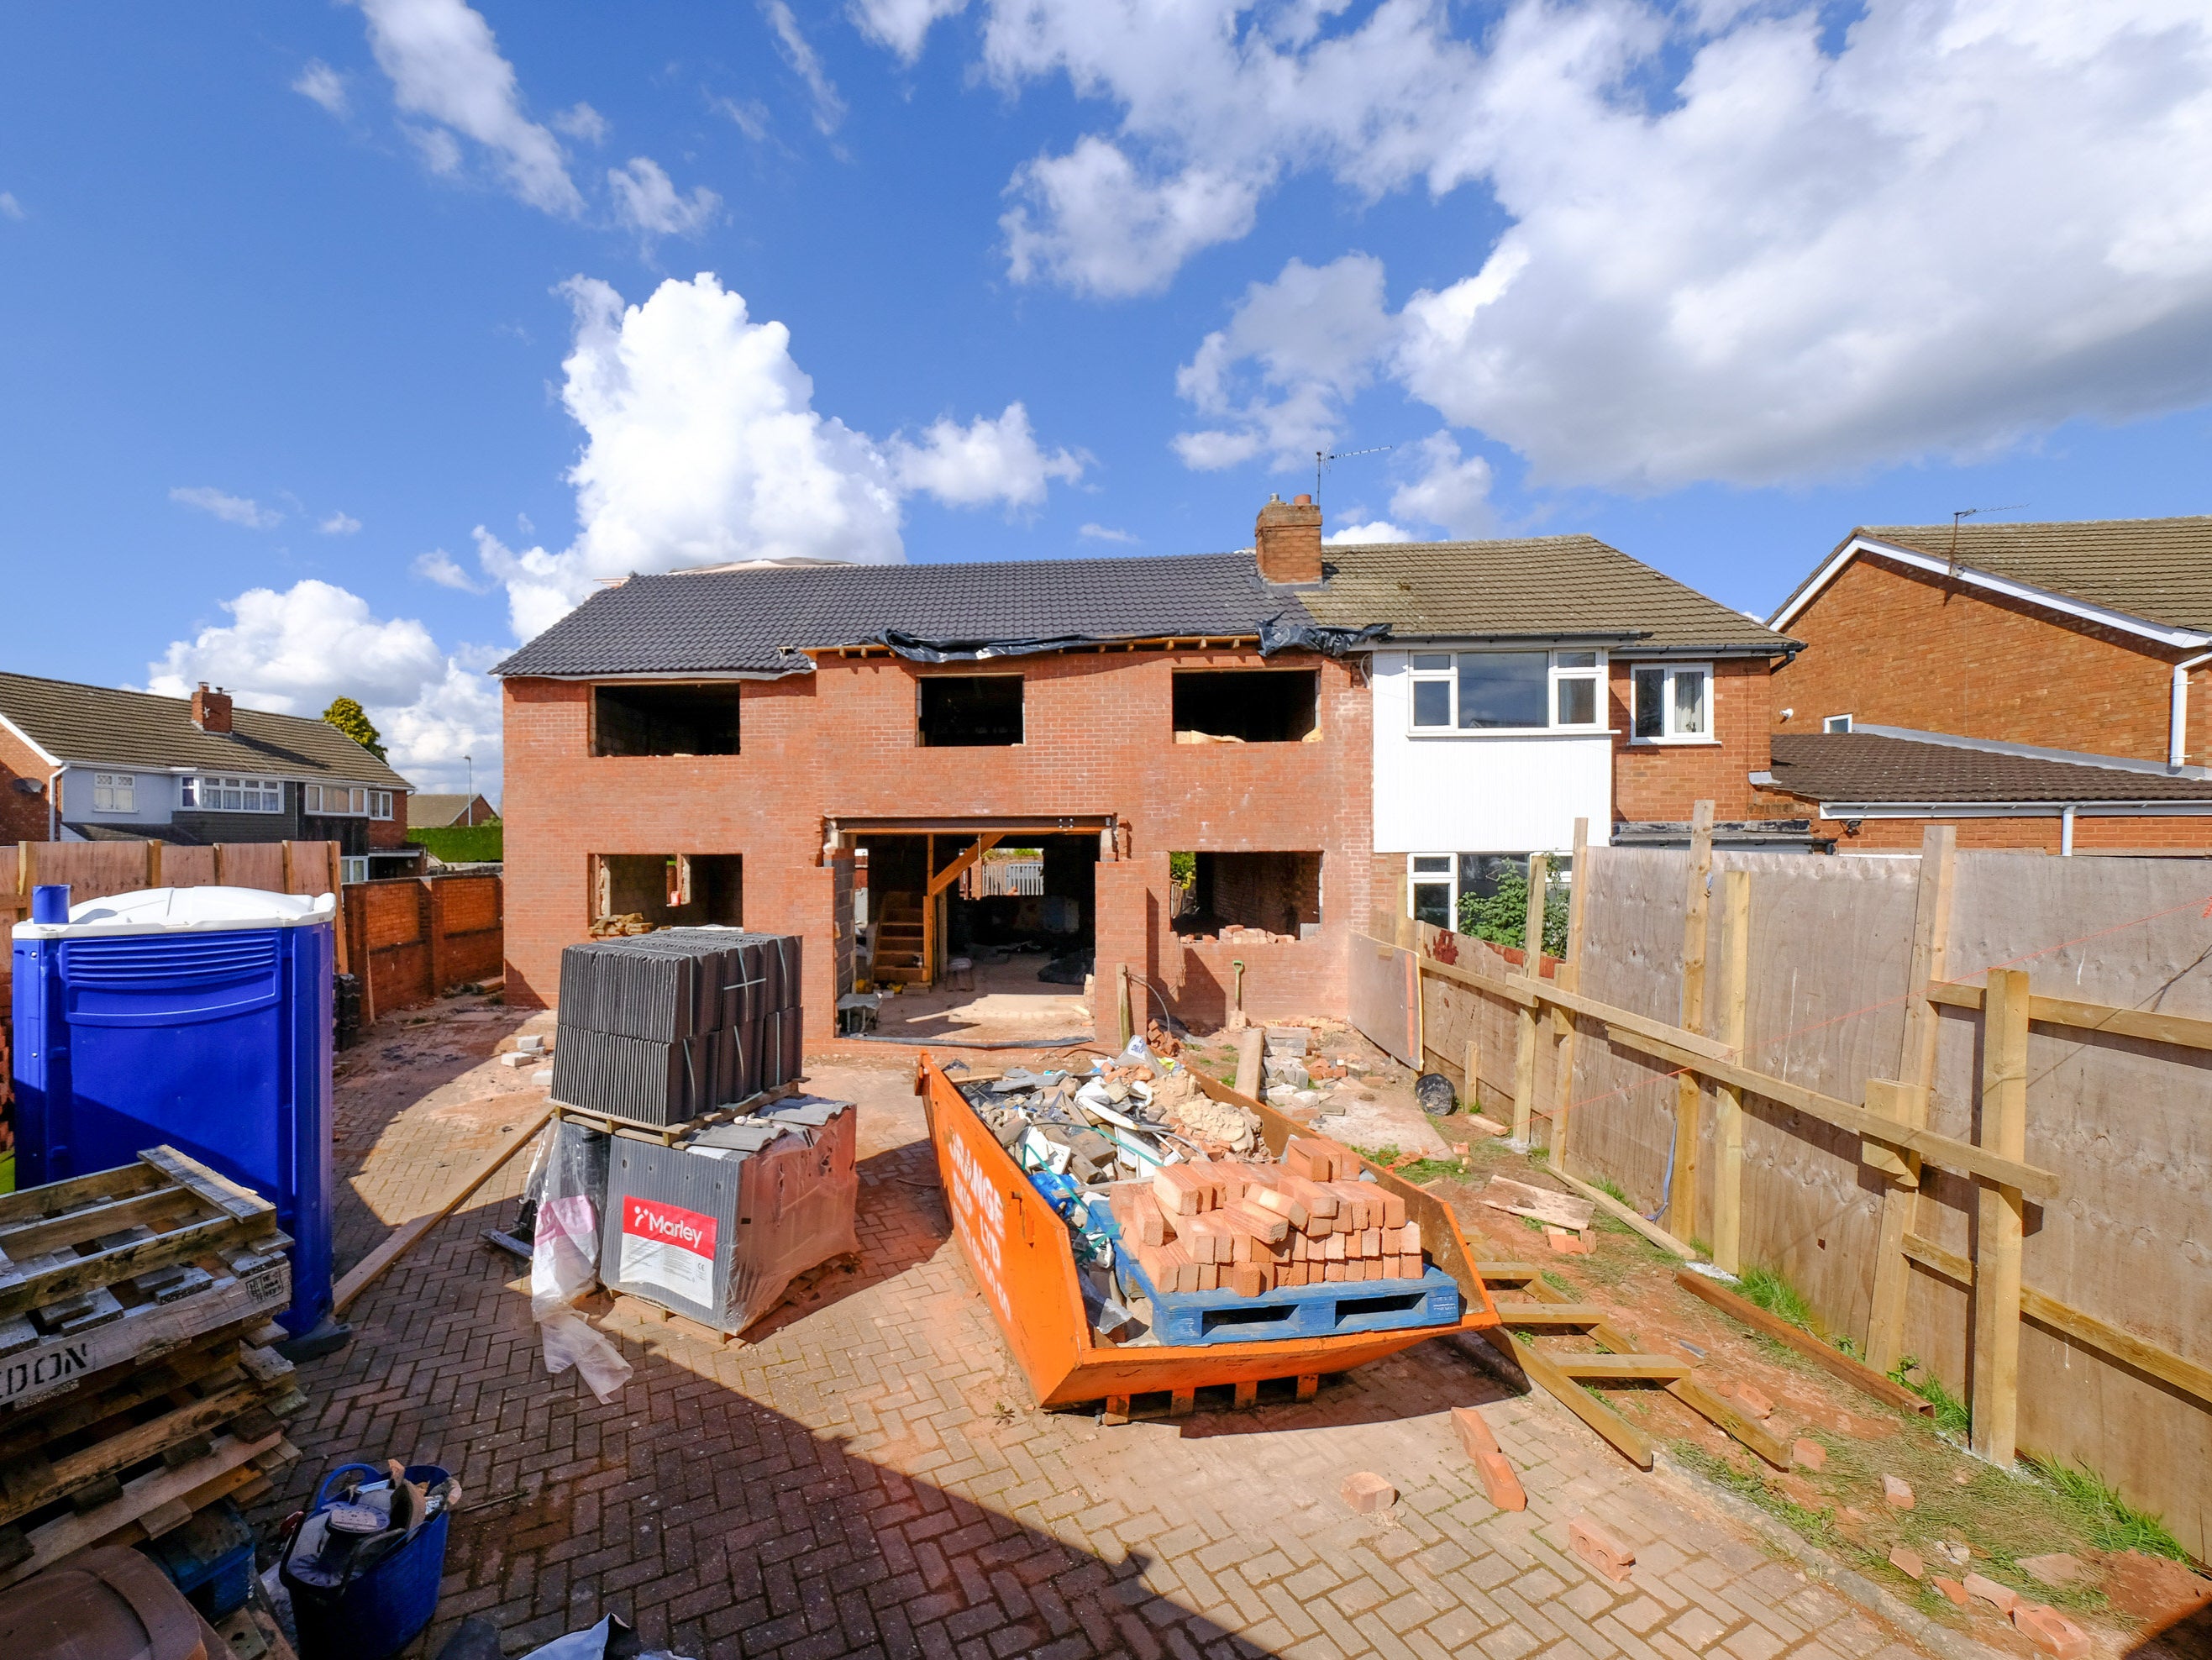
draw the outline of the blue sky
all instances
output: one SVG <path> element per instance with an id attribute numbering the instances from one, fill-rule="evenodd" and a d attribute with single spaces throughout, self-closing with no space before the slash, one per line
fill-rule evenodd
<path id="1" fill-rule="evenodd" d="M 1938 520 L 1972 506 L 2049 519 L 2204 512 L 2212 357 L 2212 30 L 2198 4 L 1974 0 L 1838 10 L 1766 4 L 1123 4 L 1107 0 L 908 0 L 586 9 L 377 0 L 367 4 L 139 11 L 122 30 L 63 8 L 10 9 L 0 58 L 0 551 L 17 613 L 9 668 L 165 690 L 216 678 L 264 705 L 316 713 L 337 691 L 362 696 L 426 787 L 496 776 L 497 698 L 481 670 L 607 575 L 763 554 L 952 560 L 1242 546 L 1267 493 L 1311 488 L 1311 450 L 1394 448 L 1338 462 L 1322 489 L 1332 532 L 1420 538 L 1584 529 L 1743 609 L 1767 609 L 1854 523 Z"/>

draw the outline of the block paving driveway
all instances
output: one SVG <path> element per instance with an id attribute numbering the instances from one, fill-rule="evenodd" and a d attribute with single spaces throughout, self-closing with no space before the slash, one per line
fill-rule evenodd
<path id="1" fill-rule="evenodd" d="M 311 1402 L 289 1432 L 305 1454 L 262 1520 L 303 1505 L 323 1470 L 355 1457 L 441 1462 L 465 1482 L 437 1622 L 410 1653 L 430 1656 L 464 1615 L 495 1622 L 509 1656 L 617 1611 L 655 1645 L 697 1657 L 1212 1656 L 1627 1657 L 1905 1660 L 1923 1651 L 1759 1543 L 1684 1485 L 1634 1471 L 1549 1400 L 1511 1396 L 1454 1345 L 1438 1341 L 1325 1385 L 1314 1401 L 1117 1427 L 1033 1408 L 949 1230 L 904 1056 L 870 1068 L 817 1065 L 815 1088 L 862 1102 L 861 1263 L 824 1279 L 747 1342 L 714 1349 L 650 1327 L 611 1327 L 637 1371 L 619 1398 L 602 1407 L 571 1373 L 547 1376 L 516 1264 L 482 1244 L 480 1230 L 511 1219 L 527 1159 L 518 1160 L 354 1305 L 355 1343 L 301 1370 Z M 375 1029 L 382 1053 L 339 1085 L 341 1266 L 438 1199 L 543 1097 L 484 1059 L 507 1015 L 490 1026 Z M 1492 1509 L 1447 1425 L 1452 1404 L 1483 1404 L 1530 1495 L 1523 1514 Z M 1565 1548 L 1568 1519 L 1585 1509 L 1636 1545 L 1638 1561 L 1625 1587 L 1598 1578 Z M 1352 1514 L 1337 1492 L 1355 1470 L 1381 1473 L 1401 1495 L 1382 1516 Z"/>

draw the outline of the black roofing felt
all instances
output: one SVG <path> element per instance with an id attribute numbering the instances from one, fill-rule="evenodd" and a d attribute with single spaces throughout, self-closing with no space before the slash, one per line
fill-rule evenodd
<path id="1" fill-rule="evenodd" d="M 500 664 L 494 672 L 506 677 L 720 672 L 804 672 L 809 666 L 797 650 L 877 642 L 886 636 L 942 644 L 1026 641 L 1036 649 L 1085 640 L 1259 635 L 1267 623 L 1310 621 L 1294 591 L 1272 589 L 1261 581 L 1250 551 L 1186 556 L 939 564 L 808 567 L 637 576 L 596 594 Z"/>

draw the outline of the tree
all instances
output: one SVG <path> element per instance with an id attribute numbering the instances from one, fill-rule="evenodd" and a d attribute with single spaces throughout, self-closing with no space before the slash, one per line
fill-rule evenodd
<path id="1" fill-rule="evenodd" d="M 342 696 L 334 700 L 323 714 L 322 720 L 358 743 L 381 761 L 386 758 L 386 747 L 380 743 L 380 734 L 369 719 L 362 705 L 353 698 Z"/>

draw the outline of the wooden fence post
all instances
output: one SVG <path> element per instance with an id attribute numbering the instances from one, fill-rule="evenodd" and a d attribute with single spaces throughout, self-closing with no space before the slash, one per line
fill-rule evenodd
<path id="1" fill-rule="evenodd" d="M 1745 1118 L 1741 1086 L 1723 1082 L 1715 1087 L 1716 1165 L 1713 1199 L 1712 1261 L 1717 1267 L 1733 1274 L 1741 1271 L 1741 1188 Z M 1751 877 L 1748 871 L 1731 870 L 1723 873 L 1722 975 L 1718 1013 L 1713 1035 L 1729 1046 L 1740 1063 L 1745 1061 Z"/>
<path id="2" fill-rule="evenodd" d="M 1956 830 L 1951 826 L 1930 826 L 1924 831 L 1907 985 L 1908 1007 L 1899 1072 L 1899 1091 L 1877 1095 L 1869 1083 L 1869 1106 L 1899 1119 L 1907 1128 L 1924 1128 L 1936 1064 L 1940 1016 L 1927 995 L 1929 984 L 1944 976 L 1956 847 Z M 1919 1157 L 1912 1153 L 1900 1159 L 1904 1173 L 1894 1173 L 1883 1203 L 1866 1349 L 1869 1365 L 1887 1374 L 1903 1356 L 1911 1268 L 1903 1244 L 1917 1219 Z"/>
<path id="3" fill-rule="evenodd" d="M 1464 1110 L 1472 1112 L 1479 1110 L 1479 1073 L 1480 1043 L 1477 1038 L 1471 1037 L 1465 1043 L 1463 1066 L 1465 1079 L 1462 1104 Z"/>
<path id="4" fill-rule="evenodd" d="M 1681 991 L 1680 1025 L 1689 1031 L 1705 1033 L 1707 931 L 1714 804 L 1707 800 L 1693 805 Z M 1678 1075 L 1673 1172 L 1666 1212 L 1669 1231 L 1686 1241 L 1697 1233 L 1701 1079 L 1688 1070 Z"/>
<path id="5" fill-rule="evenodd" d="M 1132 1005 L 1131 973 L 1127 963 L 1116 964 L 1118 1025 L 1121 1048 L 1127 1049 L 1133 1033 L 1133 1017 Z"/>
<path id="6" fill-rule="evenodd" d="M 1512 1140 L 1516 1147 L 1524 1151 L 1531 1143 L 1539 1031 L 1538 1010 L 1532 1006 L 1517 1007 Z M 1529 859 L 1527 907 L 1524 916 L 1523 974 L 1533 984 L 1540 988 L 1545 891 L 1549 863 L 1547 854 L 1536 852 Z"/>
<path id="7" fill-rule="evenodd" d="M 1571 1115 L 1577 1028 L 1572 1012 L 1557 1005 L 1551 1011 L 1554 1049 L 1554 1081 L 1551 1135 L 1553 1168 L 1565 1171 L 1571 1137 Z M 1575 819 L 1571 853 L 1569 915 L 1565 955 L 1556 974 L 1556 985 L 1567 991 L 1579 991 L 1586 912 L 1589 821 L 1586 817 Z"/>
<path id="8" fill-rule="evenodd" d="M 1972 1450 L 2004 1469 L 2015 1459 L 2024 1197 L 2020 1189 L 1987 1182 L 1980 1184 L 1974 1292 L 1975 1338 L 1972 1357 Z M 2028 973 L 2020 970 L 1991 970 L 1987 976 L 1979 1146 L 2008 1158 L 2024 1157 L 2030 994 Z"/>
<path id="9" fill-rule="evenodd" d="M 162 887 L 162 842 L 150 839 L 144 843 L 146 856 L 146 873 L 145 885 L 149 890 Z"/>

